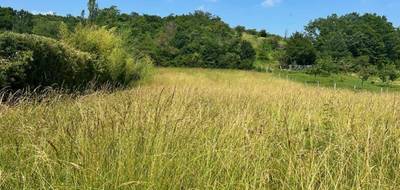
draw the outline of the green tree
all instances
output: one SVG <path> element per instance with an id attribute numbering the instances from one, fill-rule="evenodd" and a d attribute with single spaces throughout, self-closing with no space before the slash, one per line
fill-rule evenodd
<path id="1" fill-rule="evenodd" d="M 242 35 L 246 30 L 247 29 L 243 26 L 237 26 L 236 25 L 235 30 L 239 35 Z"/>
<path id="2" fill-rule="evenodd" d="M 392 82 L 398 79 L 399 77 L 399 72 L 396 68 L 394 64 L 388 64 L 390 65 L 385 65 L 384 68 L 383 68 L 378 71 L 378 75 L 382 82 L 385 83 Z"/>
<path id="3" fill-rule="evenodd" d="M 370 65 L 369 60 L 370 60 L 369 56 L 358 56 L 360 57 L 356 57 L 352 59 L 352 70 L 355 72 L 357 72 L 363 68 L 365 68 Z"/>
<path id="4" fill-rule="evenodd" d="M 371 65 L 368 65 L 360 68 L 358 73 L 360 78 L 362 82 L 362 86 L 364 86 L 364 82 L 368 80 L 369 78 L 377 73 L 377 70 L 375 66 Z"/>
<path id="5" fill-rule="evenodd" d="M 265 31 L 267 30 L 262 29 L 264 30 L 260 30 L 259 35 L 260 37 L 264 37 L 264 38 L 268 36 L 267 32 Z"/>
<path id="6" fill-rule="evenodd" d="M 400 36 L 397 29 L 388 21 L 386 17 L 373 14 L 367 14 L 361 15 L 357 13 L 350 13 L 350 14 L 339 16 L 335 14 L 327 17 L 328 18 L 319 18 L 309 23 L 306 27 L 307 34 L 312 37 L 313 42 L 320 54 L 325 54 L 337 59 L 346 58 L 350 53 L 353 57 L 366 56 L 370 57 L 369 64 L 378 66 L 378 64 L 388 59 L 392 61 L 399 59 L 400 53 Z"/>
<path id="7" fill-rule="evenodd" d="M 98 14 L 99 9 L 96 0 L 89 0 L 88 3 L 89 16 L 88 18 L 90 22 L 94 22 L 95 21 Z"/>
<path id="8" fill-rule="evenodd" d="M 240 55 L 241 61 L 239 68 L 242 69 L 251 69 L 255 60 L 256 53 L 250 42 L 245 41 L 241 41 L 240 45 L 241 49 Z"/>
<path id="9" fill-rule="evenodd" d="M 288 40 L 286 48 L 286 64 L 289 65 L 293 64 L 298 65 L 313 65 L 315 62 L 317 54 L 317 52 L 313 45 L 311 41 L 308 37 L 301 33 L 297 32 L 298 33 L 293 34 Z"/>
<path id="10" fill-rule="evenodd" d="M 398 70 L 391 70 L 389 73 L 389 80 L 392 82 L 397 80 L 400 76 L 400 74 Z"/>
<path id="11" fill-rule="evenodd" d="M 323 42 L 317 43 L 317 45 L 318 49 L 321 54 L 328 56 L 330 56 L 335 59 L 338 59 L 346 57 L 351 54 L 348 50 L 347 44 L 343 34 L 339 32 L 331 32 L 330 34 L 320 39 Z"/>
<path id="12" fill-rule="evenodd" d="M 15 20 L 16 13 L 15 12 L 12 8 L 1 8 L 0 6 L 0 31 L 4 30 L 9 31 L 13 29 L 13 27 Z"/>
<path id="13" fill-rule="evenodd" d="M 54 38 L 58 38 L 59 34 L 59 29 L 62 22 L 54 21 L 50 21 L 45 19 L 41 19 L 37 21 L 32 30 L 32 33 L 35 34 L 48 37 Z"/>
<path id="14" fill-rule="evenodd" d="M 33 28 L 33 15 L 27 11 L 21 10 L 16 13 L 15 22 L 13 26 L 13 30 L 14 32 L 23 33 L 31 33 Z"/>
<path id="15" fill-rule="evenodd" d="M 326 57 L 319 57 L 316 61 L 316 62 L 312 67 L 307 70 L 307 73 L 314 75 L 315 77 L 318 75 L 329 75 L 333 73 L 337 73 L 338 72 L 338 68 L 335 62 L 332 57 L 328 56 L 324 56 Z"/>
<path id="16" fill-rule="evenodd" d="M 353 71 L 353 68 L 354 58 L 350 55 L 347 56 L 342 58 L 337 59 L 337 64 L 339 71 L 343 72 L 344 73 L 349 73 Z"/>
<path id="17" fill-rule="evenodd" d="M 97 12 L 97 14 L 95 18 L 96 20 L 96 24 L 104 26 L 112 27 L 116 27 L 118 25 L 118 21 L 120 17 L 120 12 L 116 6 L 111 6 L 110 8 L 100 9 Z"/>

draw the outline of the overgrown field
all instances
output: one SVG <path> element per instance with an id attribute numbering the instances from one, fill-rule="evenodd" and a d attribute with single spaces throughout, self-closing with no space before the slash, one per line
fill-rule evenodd
<path id="1" fill-rule="evenodd" d="M 114 93 L 96 93 L 75 99 L 54 97 L 42 102 L 22 102 L 15 106 L 0 105 L 0 189 L 297 189 L 400 189 L 400 95 L 393 93 L 374 93 L 306 87 L 301 84 L 275 78 L 264 73 L 224 70 L 178 69 L 158 69 L 153 81 L 139 87 Z"/>

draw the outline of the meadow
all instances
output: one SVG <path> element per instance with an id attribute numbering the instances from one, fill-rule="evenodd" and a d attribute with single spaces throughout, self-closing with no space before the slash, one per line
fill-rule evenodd
<path id="1" fill-rule="evenodd" d="M 399 80 L 388 83 L 384 83 L 377 77 L 371 77 L 369 80 L 362 83 L 361 79 L 355 74 L 333 74 L 326 76 L 320 75 L 314 76 L 301 71 L 274 70 L 276 71 L 272 72 L 276 77 L 301 83 L 307 86 L 309 85 L 317 87 L 324 87 L 335 88 L 335 84 L 337 89 L 346 89 L 358 92 L 361 91 L 366 91 L 382 93 L 385 92 L 400 92 L 400 82 Z"/>
<path id="2" fill-rule="evenodd" d="M 11 106 L 5 102 L 0 105 L 0 189 L 297 189 L 400 189 L 400 96 L 395 92 L 384 93 L 364 92 L 307 86 L 264 73 L 228 70 L 158 68 L 152 80 L 132 88 L 115 92 L 99 91 L 83 96 L 54 95 L 39 101 L 23 100 Z"/>

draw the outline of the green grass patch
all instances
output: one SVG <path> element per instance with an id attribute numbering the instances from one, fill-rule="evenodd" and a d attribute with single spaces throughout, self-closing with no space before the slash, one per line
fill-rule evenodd
<path id="1" fill-rule="evenodd" d="M 396 91 L 400 91 L 400 86 L 395 82 L 391 84 L 385 84 L 381 82 L 378 78 L 373 78 L 363 83 L 357 76 L 351 75 L 339 74 L 335 74 L 328 76 L 314 76 L 303 72 L 293 71 L 283 71 L 277 70 L 273 72 L 274 76 L 281 78 L 290 80 L 302 83 L 306 85 L 334 88 L 336 83 L 336 88 L 343 89 L 349 89 L 359 91 L 385 92 L 387 91 L 391 92 Z"/>

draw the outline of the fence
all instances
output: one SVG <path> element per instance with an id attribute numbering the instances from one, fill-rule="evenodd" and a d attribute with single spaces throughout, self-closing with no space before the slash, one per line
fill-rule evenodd
<path id="1" fill-rule="evenodd" d="M 312 82 L 308 81 L 304 81 L 304 85 L 307 86 L 311 86 L 324 87 L 333 88 L 334 90 L 343 89 L 351 89 L 351 87 L 340 87 L 337 82 L 333 82 L 330 84 L 326 84 L 326 82 L 323 86 L 322 83 L 319 81 L 314 81 Z M 379 91 L 379 88 L 377 87 L 378 89 L 374 90 L 375 92 L 379 92 L 382 94 L 385 93 L 389 93 L 389 88 L 387 87 L 385 88 L 381 87 Z M 367 88 L 363 88 L 362 86 L 354 85 L 353 87 L 353 91 L 357 91 L 356 92 L 368 90 Z M 284 76 L 286 77 L 282 77 L 287 81 L 292 80 L 289 76 L 289 75 Z M 278 74 L 279 78 L 282 78 L 281 73 Z M 295 80 L 294 80 L 292 81 L 297 81 Z"/>

